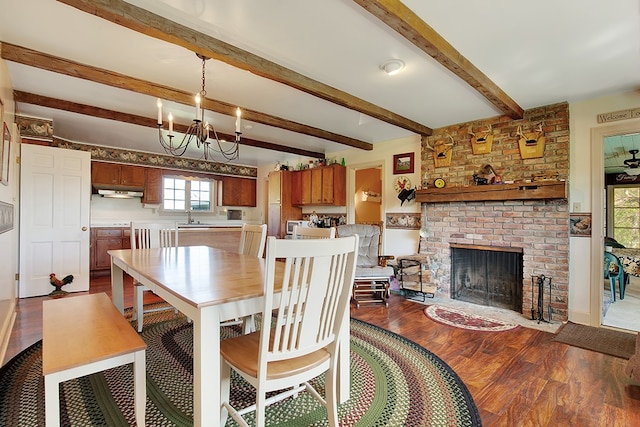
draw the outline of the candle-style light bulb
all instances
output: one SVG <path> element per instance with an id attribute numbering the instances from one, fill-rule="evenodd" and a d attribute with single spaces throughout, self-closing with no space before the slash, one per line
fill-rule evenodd
<path id="1" fill-rule="evenodd" d="M 157 124 L 160 126 L 162 126 L 162 103 L 160 98 L 158 98 L 157 101 L 158 115 L 157 120 Z"/>
<path id="2" fill-rule="evenodd" d="M 168 117 L 169 123 L 169 135 L 172 135 L 173 133 L 173 117 L 172 113 L 169 113 Z"/>
<path id="3" fill-rule="evenodd" d="M 200 111 L 201 97 L 199 93 L 195 95 L 196 111 L 195 120 L 201 120 L 200 115 Z"/>
<path id="4" fill-rule="evenodd" d="M 236 133 L 239 133 L 241 130 L 241 111 L 239 107 L 236 110 L 236 120 L 235 124 L 236 130 L 235 128 Z"/>

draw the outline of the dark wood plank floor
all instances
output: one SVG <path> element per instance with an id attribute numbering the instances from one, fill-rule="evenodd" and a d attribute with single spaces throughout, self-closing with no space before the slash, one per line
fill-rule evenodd
<path id="1" fill-rule="evenodd" d="M 432 321 L 423 314 L 424 305 L 392 295 L 388 308 L 379 305 L 363 306 L 351 310 L 351 316 L 395 332 L 421 345 L 437 355 L 453 368 L 466 384 L 475 399 L 485 426 L 572 426 L 577 427 L 594 426 L 640 426 L 640 387 L 624 374 L 626 360 L 552 342 L 552 334 L 522 327 L 508 332 L 480 333 L 445 326 Z M 29 298 L 18 301 L 18 314 L 7 353 L 6 360 L 41 339 L 42 321 L 41 310 L 42 298 Z M 109 276 L 92 279 L 91 292 L 110 292 Z M 130 307 L 133 298 L 132 287 L 129 280 L 125 289 L 125 304 Z"/>

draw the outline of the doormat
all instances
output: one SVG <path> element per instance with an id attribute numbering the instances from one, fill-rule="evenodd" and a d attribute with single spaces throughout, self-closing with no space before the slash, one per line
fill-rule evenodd
<path id="1" fill-rule="evenodd" d="M 512 330 L 520 325 L 504 323 L 500 321 L 481 316 L 469 314 L 453 308 L 436 305 L 430 305 L 424 311 L 426 316 L 435 321 L 443 324 L 468 330 L 492 332 L 498 332 Z"/>
<path id="2" fill-rule="evenodd" d="M 582 325 L 570 322 L 567 322 L 561 329 L 553 340 L 559 342 L 573 346 L 606 354 L 621 358 L 628 359 L 635 353 L 636 333 L 629 333 L 603 328 Z"/>

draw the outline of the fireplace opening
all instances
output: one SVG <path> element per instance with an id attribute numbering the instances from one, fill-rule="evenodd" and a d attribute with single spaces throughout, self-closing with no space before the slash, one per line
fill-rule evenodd
<path id="1" fill-rule="evenodd" d="M 521 248 L 512 248 L 466 245 L 451 244 L 451 282 L 450 293 L 451 298 L 476 304 L 513 310 L 522 313 L 523 272 L 523 252 Z"/>

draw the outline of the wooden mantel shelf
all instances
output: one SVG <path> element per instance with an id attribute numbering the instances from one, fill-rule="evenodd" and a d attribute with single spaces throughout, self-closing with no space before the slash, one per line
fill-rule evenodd
<path id="1" fill-rule="evenodd" d="M 567 190 L 565 181 L 537 181 L 535 182 L 522 182 L 509 184 L 480 185 L 437 188 L 429 188 L 416 191 L 416 202 L 424 203 L 445 202 L 497 201 L 520 200 L 549 199 L 567 199 Z"/>

